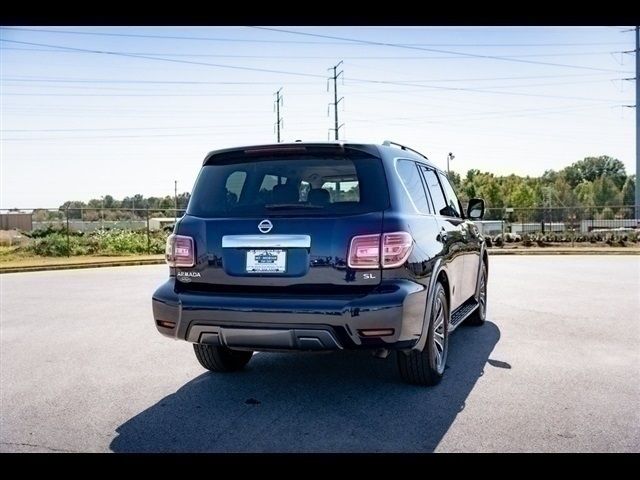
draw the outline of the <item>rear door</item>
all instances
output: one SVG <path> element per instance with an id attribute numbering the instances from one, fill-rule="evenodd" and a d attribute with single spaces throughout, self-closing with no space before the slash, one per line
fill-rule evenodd
<path id="1" fill-rule="evenodd" d="M 473 223 L 467 219 L 463 219 L 464 215 L 461 206 L 454 189 L 446 175 L 441 172 L 437 172 L 446 197 L 450 213 L 458 218 L 463 220 L 460 226 L 462 230 L 464 257 L 464 274 L 460 286 L 462 294 L 465 300 L 474 295 L 476 290 L 477 276 L 480 264 L 480 244 L 477 236 L 471 228 Z"/>
<path id="2" fill-rule="evenodd" d="M 458 211 L 452 208 L 439 179 L 436 170 L 420 165 L 426 185 L 433 203 L 440 229 L 437 240 L 442 243 L 449 277 L 451 300 L 451 312 L 459 306 L 466 300 L 464 284 L 465 269 L 464 264 L 466 232 L 463 225 L 464 221 Z"/>
<path id="3" fill-rule="evenodd" d="M 280 286 L 290 293 L 346 293 L 374 287 L 380 280 L 379 268 L 355 271 L 347 267 L 347 253 L 351 239 L 356 235 L 379 234 L 382 229 L 383 212 L 388 206 L 388 192 L 381 161 L 377 156 L 359 150 L 297 146 L 293 148 L 280 148 L 237 151 L 211 157 L 203 167 L 195 186 L 186 215 L 180 223 L 178 234 L 194 236 L 197 260 L 192 270 L 200 276 L 189 276 L 184 288 L 204 288 L 247 292 L 265 290 L 277 293 Z"/>

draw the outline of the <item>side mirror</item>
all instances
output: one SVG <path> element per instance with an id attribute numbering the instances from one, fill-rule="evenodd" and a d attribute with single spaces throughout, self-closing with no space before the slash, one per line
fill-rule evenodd
<path id="1" fill-rule="evenodd" d="M 485 204 L 483 199 L 473 198 L 469 200 L 467 211 L 467 217 L 472 220 L 480 220 L 483 218 L 485 210 Z"/>

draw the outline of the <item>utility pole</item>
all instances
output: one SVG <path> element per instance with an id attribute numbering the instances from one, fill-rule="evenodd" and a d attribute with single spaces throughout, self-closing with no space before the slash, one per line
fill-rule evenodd
<path id="1" fill-rule="evenodd" d="M 282 119 L 280 115 L 280 108 L 282 104 L 283 98 L 280 92 L 282 91 L 282 87 L 275 93 L 276 97 L 275 104 L 276 118 L 277 140 L 279 144 L 281 141 L 281 133 Z"/>
<path id="2" fill-rule="evenodd" d="M 329 104 L 329 105 L 334 107 L 334 128 L 329 129 L 329 131 L 334 131 L 335 136 L 335 140 L 339 140 L 339 129 L 345 124 L 339 124 L 338 117 L 338 106 L 339 102 L 344 100 L 344 96 L 338 99 L 337 86 L 337 80 L 339 76 L 343 74 L 343 70 L 338 72 L 338 68 L 344 61 L 340 61 L 339 63 L 328 69 L 333 71 L 333 76 L 329 77 L 327 84 L 327 91 L 329 91 L 329 81 L 333 80 L 333 85 L 334 101 Z"/>
<path id="3" fill-rule="evenodd" d="M 174 197 L 175 201 L 174 218 L 174 226 L 176 222 L 177 224 L 177 212 L 178 206 L 177 187 L 177 180 L 174 180 Z"/>
<path id="4" fill-rule="evenodd" d="M 451 152 L 449 152 L 447 158 L 447 173 L 449 177 L 450 171 L 450 161 L 452 161 L 455 157 L 455 155 Z"/>
<path id="5" fill-rule="evenodd" d="M 636 25 L 636 194 L 635 198 L 636 210 L 636 220 L 640 218 L 640 130 L 639 132 L 640 124 L 640 89 L 638 86 L 638 76 L 640 76 L 640 28 Z"/>

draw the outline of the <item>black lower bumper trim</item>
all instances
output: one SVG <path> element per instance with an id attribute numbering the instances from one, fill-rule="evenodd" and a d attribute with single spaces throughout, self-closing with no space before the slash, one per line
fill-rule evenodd
<path id="1" fill-rule="evenodd" d="M 236 328 L 206 325 L 191 325 L 186 340 L 195 343 L 226 346 L 230 348 L 263 349 L 300 350 L 338 350 L 343 348 L 331 331 L 319 329 L 282 329 L 260 328 Z"/>

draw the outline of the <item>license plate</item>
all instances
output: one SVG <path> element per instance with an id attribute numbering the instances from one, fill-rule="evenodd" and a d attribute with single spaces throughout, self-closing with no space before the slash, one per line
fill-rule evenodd
<path id="1" fill-rule="evenodd" d="M 273 249 L 263 250 L 248 250 L 246 260 L 246 273 L 284 273 L 286 270 L 286 250 L 278 249 Z"/>

